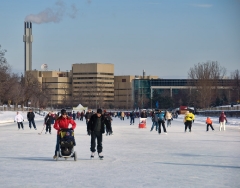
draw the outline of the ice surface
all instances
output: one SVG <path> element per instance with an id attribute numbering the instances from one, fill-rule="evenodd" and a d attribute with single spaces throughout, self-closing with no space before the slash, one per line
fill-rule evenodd
<path id="1" fill-rule="evenodd" d="M 129 118 L 122 121 L 117 118 L 113 118 L 112 126 L 114 135 L 110 136 L 103 135 L 103 148 L 104 160 L 94 159 L 90 160 L 90 138 L 87 134 L 85 121 L 77 121 L 77 127 L 75 131 L 75 136 L 77 144 L 75 148 L 79 160 L 75 162 L 72 157 L 66 161 L 61 158 L 58 162 L 52 159 L 54 152 L 56 140 L 56 131 L 52 130 L 52 135 L 47 134 L 37 135 L 43 128 L 43 118 L 36 120 L 37 130 L 29 129 L 28 124 L 25 119 L 24 126 L 25 130 L 18 130 L 16 123 L 0 123 L 0 187 L 53 187 L 63 188 L 68 187 L 122 187 L 126 188 L 131 187 L 209 187 L 240 187 L 240 138 L 239 119 L 228 119 L 237 123 L 233 124 L 226 124 L 226 131 L 219 131 L 219 125 L 215 119 L 213 124 L 215 131 L 206 132 L 205 117 L 196 117 L 191 133 L 184 133 L 184 126 L 182 120 L 182 115 L 179 118 L 172 121 L 172 126 L 167 128 L 168 135 L 162 134 L 160 135 L 154 130 L 150 133 L 151 123 L 150 117 L 148 120 L 146 129 L 138 129 L 138 119 L 135 119 L 135 125 L 129 125 Z M 5 112 L 5 117 L 9 117 L 14 118 L 7 112 Z M 0 114 L 1 120 L 3 122 L 2 114 Z"/>

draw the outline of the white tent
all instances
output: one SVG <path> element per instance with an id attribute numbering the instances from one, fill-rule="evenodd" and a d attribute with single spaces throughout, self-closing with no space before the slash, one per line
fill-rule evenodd
<path id="1" fill-rule="evenodd" d="M 73 111 L 76 111 L 74 112 L 80 111 L 80 112 L 84 110 L 87 111 L 88 109 L 88 107 L 83 107 L 80 103 L 77 107 L 73 107 Z"/>

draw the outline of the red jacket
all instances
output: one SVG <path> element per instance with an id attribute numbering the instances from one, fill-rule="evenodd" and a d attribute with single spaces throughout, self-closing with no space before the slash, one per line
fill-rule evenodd
<path id="1" fill-rule="evenodd" d="M 226 115 L 222 112 L 219 118 L 219 123 L 222 122 L 226 121 L 227 123 L 227 120 Z"/>
<path id="2" fill-rule="evenodd" d="M 72 129 L 75 129 L 76 128 L 76 124 L 75 121 L 68 116 L 65 118 L 61 116 L 55 121 L 54 128 L 59 131 L 56 133 L 59 134 L 60 129 L 65 129 L 70 128 L 69 125 L 70 124 L 72 125 Z"/>

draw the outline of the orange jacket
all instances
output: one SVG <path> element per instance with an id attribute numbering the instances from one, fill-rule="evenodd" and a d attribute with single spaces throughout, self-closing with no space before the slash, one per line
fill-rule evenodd
<path id="1" fill-rule="evenodd" d="M 212 124 L 212 120 L 208 117 L 206 120 L 207 125 L 208 124 Z"/>

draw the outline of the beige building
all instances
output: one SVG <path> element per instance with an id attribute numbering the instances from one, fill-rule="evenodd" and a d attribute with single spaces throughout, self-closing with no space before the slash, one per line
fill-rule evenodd
<path id="1" fill-rule="evenodd" d="M 72 64 L 72 89 L 73 93 L 72 93 L 74 104 L 82 104 L 83 106 L 87 106 L 91 108 L 112 108 L 114 104 L 114 64 L 92 63 L 88 63 L 84 64 Z"/>
<path id="2" fill-rule="evenodd" d="M 38 80 L 42 85 L 42 89 L 45 90 L 48 96 L 48 105 L 50 106 L 54 105 L 55 106 L 61 105 L 63 104 L 70 105 L 69 102 L 70 101 L 72 92 L 71 91 L 72 85 L 72 81 L 71 72 L 51 71 L 39 71 L 35 70 L 31 71 L 26 71 L 31 73 L 34 77 L 38 79 Z"/>

